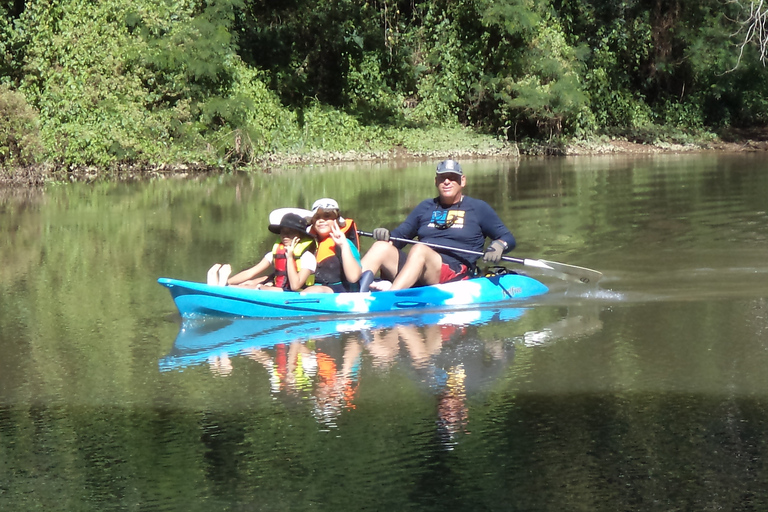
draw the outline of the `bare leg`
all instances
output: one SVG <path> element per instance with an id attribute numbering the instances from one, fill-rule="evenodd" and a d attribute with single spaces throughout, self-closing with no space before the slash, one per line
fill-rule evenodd
<path id="1" fill-rule="evenodd" d="M 362 267 L 363 271 L 370 270 L 375 274 L 380 271 L 382 278 L 390 280 L 394 279 L 398 272 L 399 250 L 388 242 L 376 241 L 366 253 L 362 259 Z"/>
<path id="2" fill-rule="evenodd" d="M 219 269 L 221 268 L 221 264 L 216 263 L 208 270 L 207 277 L 207 284 L 212 286 L 216 286 L 219 282 L 218 275 Z"/>
<path id="3" fill-rule="evenodd" d="M 269 276 L 260 276 L 255 278 L 241 283 L 233 286 L 236 286 L 246 288 L 259 288 L 259 285 L 263 285 L 269 278 Z"/>
<path id="4" fill-rule="evenodd" d="M 263 291 L 282 292 L 286 291 L 283 288 L 277 287 L 271 284 L 267 284 L 260 287 L 259 289 Z"/>
<path id="5" fill-rule="evenodd" d="M 391 290 L 397 290 L 409 288 L 418 282 L 426 285 L 430 285 L 439 283 L 440 273 L 442 265 L 442 259 L 439 254 L 429 247 L 425 245 L 416 245 L 411 250 L 404 266 L 398 274 L 393 283 Z"/>

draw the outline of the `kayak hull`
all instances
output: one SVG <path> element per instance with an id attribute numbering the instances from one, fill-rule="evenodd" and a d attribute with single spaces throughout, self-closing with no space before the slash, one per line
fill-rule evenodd
<path id="1" fill-rule="evenodd" d="M 533 278 L 516 274 L 508 274 L 500 276 L 484 277 L 436 285 L 394 291 L 355 293 L 331 293 L 273 292 L 229 286 L 224 287 L 160 277 L 157 282 L 169 289 L 180 315 L 185 319 L 212 316 L 285 319 L 334 315 L 360 315 L 463 307 L 522 301 L 547 293 L 548 287 Z"/>

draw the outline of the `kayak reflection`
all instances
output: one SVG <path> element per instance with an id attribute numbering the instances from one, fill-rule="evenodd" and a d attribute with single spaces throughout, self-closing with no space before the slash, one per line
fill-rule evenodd
<path id="1" fill-rule="evenodd" d="M 458 434 L 467 431 L 469 415 L 467 397 L 487 387 L 489 383 L 503 375 L 514 359 L 516 346 L 541 346 L 562 339 L 588 335 L 602 327 L 596 310 L 575 312 L 538 330 L 526 330 L 514 327 L 528 310 L 523 308 L 499 308 L 432 313 L 399 317 L 369 317 L 357 319 L 316 321 L 233 319 L 211 318 L 201 322 L 184 322 L 170 353 L 159 361 L 162 371 L 180 370 L 192 366 L 207 364 L 216 375 L 227 376 L 233 371 L 232 359 L 255 361 L 268 372 L 272 396 L 284 399 L 307 400 L 311 405 L 313 417 L 325 428 L 334 428 L 341 412 L 357 408 L 361 368 L 366 372 L 386 372 L 394 368 L 406 374 L 436 400 L 436 431 L 443 445 L 450 448 Z"/>
<path id="2" fill-rule="evenodd" d="M 410 315 L 318 320 L 248 319 L 208 318 L 183 322 L 170 353 L 159 361 L 161 371 L 176 369 L 203 363 L 217 357 L 226 359 L 250 349 L 272 347 L 279 344 L 288 344 L 294 341 L 316 340 L 346 333 L 358 333 L 363 337 L 370 336 L 370 331 L 403 326 L 441 325 L 446 326 L 477 325 L 495 321 L 508 321 L 518 319 L 526 310 L 522 308 L 496 308 L 435 312 Z"/>

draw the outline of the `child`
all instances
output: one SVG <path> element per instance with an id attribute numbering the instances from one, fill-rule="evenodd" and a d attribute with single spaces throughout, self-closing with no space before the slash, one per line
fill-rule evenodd
<path id="1" fill-rule="evenodd" d="M 295 213 L 286 213 L 277 224 L 270 224 L 269 230 L 280 237 L 271 250 L 258 264 L 231 277 L 231 265 L 214 264 L 208 272 L 208 284 L 224 286 L 229 285 L 272 291 L 298 291 L 306 285 L 311 285 L 317 264 L 315 256 L 316 242 L 307 235 L 307 221 Z M 275 270 L 272 274 L 261 276 L 270 267 Z"/>
<path id="2" fill-rule="evenodd" d="M 318 245 L 316 257 L 317 263 L 317 269 L 315 275 L 315 285 L 305 289 L 309 293 L 333 293 L 358 291 L 357 283 L 362 271 L 358 247 L 359 243 L 354 221 L 340 217 L 338 204 L 334 199 L 324 198 L 316 201 L 313 206 L 310 233 L 316 235 Z"/>

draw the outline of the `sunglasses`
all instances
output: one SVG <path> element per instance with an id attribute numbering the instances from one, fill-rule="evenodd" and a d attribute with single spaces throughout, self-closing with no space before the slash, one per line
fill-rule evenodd
<path id="1" fill-rule="evenodd" d="M 453 226 L 456 221 L 456 216 L 451 216 L 450 219 L 446 219 L 440 223 L 434 222 L 434 227 L 439 230 L 444 230 L 449 228 Z"/>
<path id="2" fill-rule="evenodd" d="M 454 182 L 459 183 L 461 182 L 461 175 L 452 173 L 442 173 L 444 174 L 440 174 L 436 175 L 436 181 L 437 183 L 441 183 L 447 179 Z"/>
<path id="3" fill-rule="evenodd" d="M 333 220 L 337 219 L 339 216 L 338 212 L 332 211 L 321 211 L 323 212 L 318 212 L 315 216 L 315 220 L 321 219 L 326 220 Z"/>

